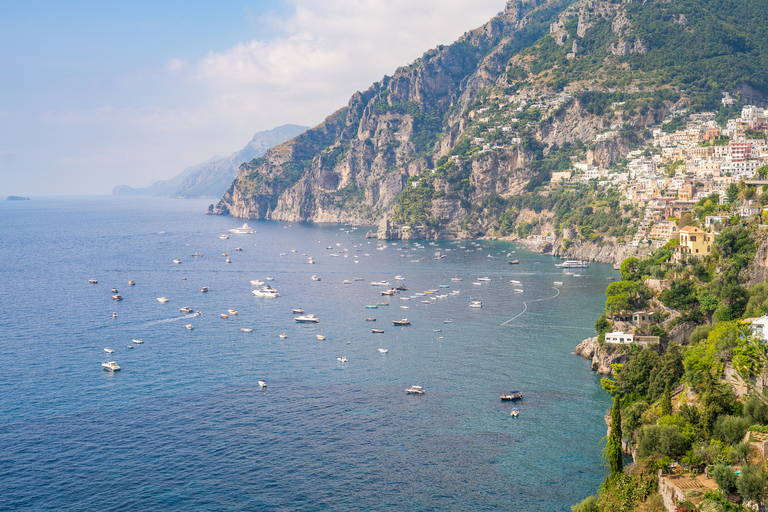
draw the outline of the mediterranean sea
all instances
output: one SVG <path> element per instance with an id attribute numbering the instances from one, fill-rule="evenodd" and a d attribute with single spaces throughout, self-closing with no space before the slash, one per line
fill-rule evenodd
<path id="1" fill-rule="evenodd" d="M 0 510 L 391 511 L 565 511 L 596 490 L 606 474 L 600 455 L 606 428 L 602 417 L 611 405 L 588 361 L 571 354 L 581 340 L 594 334 L 593 325 L 603 308 L 606 277 L 619 275 L 607 264 L 567 272 L 554 266 L 558 260 L 503 241 L 383 242 L 364 238 L 368 228 L 249 220 L 256 234 L 219 239 L 220 232 L 243 225 L 243 220 L 203 214 L 211 200 L 104 197 L 34 198 L 0 206 Z M 250 281 L 269 277 L 280 298 L 255 298 Z M 387 298 L 373 282 L 383 280 L 410 288 Z M 318 316 L 318 324 L 295 323 L 294 307 Z M 521 389 L 525 398 L 515 403 L 499 401 L 500 393 Z M 115 360 L 122 370 L 104 371 L 101 364 Z M 411 385 L 423 385 L 424 395 L 405 394 Z M 405 317 L 412 325 L 397 328 L 392 322 Z M 481 300 L 483 308 L 469 308 L 471 300 Z M 184 305 L 202 314 L 181 314 Z"/>

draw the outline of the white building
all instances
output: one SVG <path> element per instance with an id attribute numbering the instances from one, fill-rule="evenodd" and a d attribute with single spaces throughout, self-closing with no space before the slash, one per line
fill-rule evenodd
<path id="1" fill-rule="evenodd" d="M 633 334 L 627 334 L 621 331 L 615 331 L 605 335 L 605 342 L 615 344 L 633 344 Z"/>

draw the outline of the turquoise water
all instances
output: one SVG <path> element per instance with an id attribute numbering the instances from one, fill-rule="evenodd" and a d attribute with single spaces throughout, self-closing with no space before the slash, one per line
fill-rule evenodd
<path id="1" fill-rule="evenodd" d="M 564 510 L 595 491 L 604 477 L 599 443 L 606 430 L 602 417 L 609 403 L 587 361 L 571 354 L 575 345 L 590 334 L 603 305 L 610 266 L 594 264 L 573 277 L 554 267 L 555 260 L 504 242 L 383 243 L 365 239 L 366 228 L 259 221 L 249 223 L 259 233 L 218 240 L 220 231 L 242 225 L 241 219 L 202 215 L 209 201 L 106 197 L 102 198 L 35 198 L 31 201 L 0 203 L 0 276 L 3 286 L 0 318 L 0 510 Z M 249 280 L 272 276 L 281 298 L 255 298 Z M 387 299 L 370 281 L 404 283 L 410 290 Z M 322 319 L 319 324 L 296 324 L 290 309 L 300 307 Z M 512 389 L 523 389 L 526 398 L 516 404 L 502 403 L 498 395 Z M 101 369 L 101 362 L 116 360 L 123 370 L 112 374 Z M 425 386 L 424 396 L 405 395 L 404 389 L 414 384 Z M 186 305 L 203 314 L 192 317 L 178 313 Z M 391 321 L 406 317 L 413 325 L 396 328 Z M 461 293 L 434 301 L 429 298 L 457 290 Z M 483 308 L 469 308 L 470 297 L 482 301 Z M 368 310 L 364 306 L 388 301 L 390 305 Z M 111 300 L 113 286 L 125 300 Z M 520 408 L 520 417 L 509 417 L 512 406 Z M 473 286 L 480 275 L 492 279 Z M 434 288 L 437 294 L 413 295 Z M 239 312 L 222 319 L 229 308 Z"/>

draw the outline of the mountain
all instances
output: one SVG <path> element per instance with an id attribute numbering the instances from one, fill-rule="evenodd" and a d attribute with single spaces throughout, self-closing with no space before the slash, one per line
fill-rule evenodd
<path id="1" fill-rule="evenodd" d="M 326 118 L 323 123 L 241 166 L 234 182 L 210 212 L 254 219 L 264 218 L 298 221 L 372 223 L 383 219 L 387 238 L 413 238 L 504 234 L 508 227 L 527 222 L 531 212 L 573 211 L 585 205 L 582 194 L 559 190 L 552 194 L 545 189 L 554 171 L 569 170 L 578 161 L 605 169 L 625 157 L 628 151 L 649 138 L 649 129 L 681 110 L 717 109 L 723 91 L 761 103 L 768 86 L 763 70 L 768 64 L 768 12 L 754 1 L 696 0 L 619 1 L 611 0 L 510 0 L 501 13 L 449 46 L 440 46 L 351 98 L 347 105 Z M 610 131 L 615 135 L 596 141 L 596 136 Z"/>
<path id="2" fill-rule="evenodd" d="M 227 189 L 237 175 L 238 167 L 243 163 L 262 155 L 269 149 L 307 130 L 304 126 L 288 124 L 265 131 L 257 132 L 249 143 L 242 149 L 225 158 L 218 156 L 212 158 L 201 164 L 184 169 L 180 174 L 168 180 L 162 180 L 154 183 L 148 187 L 134 188 L 123 185 L 113 188 L 113 195 L 137 195 L 170 196 L 187 198 L 196 197 L 220 197 Z"/>

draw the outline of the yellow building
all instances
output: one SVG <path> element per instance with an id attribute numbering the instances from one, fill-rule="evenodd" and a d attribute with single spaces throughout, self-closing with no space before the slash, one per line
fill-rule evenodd
<path id="1" fill-rule="evenodd" d="M 679 231 L 679 246 L 677 249 L 683 254 L 700 258 L 711 253 L 712 235 L 694 226 L 686 226 Z"/>

